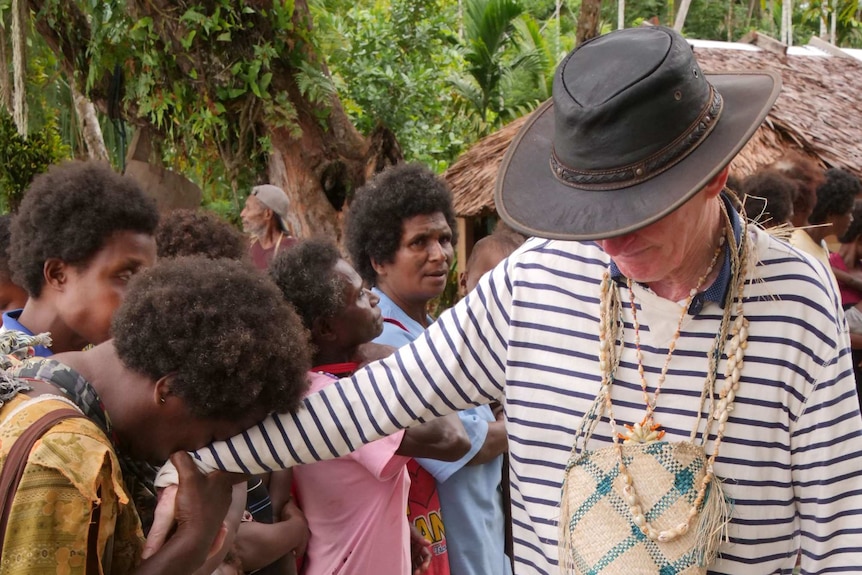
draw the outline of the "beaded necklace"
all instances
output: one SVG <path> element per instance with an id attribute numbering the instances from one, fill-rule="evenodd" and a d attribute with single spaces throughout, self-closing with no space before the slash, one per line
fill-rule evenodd
<path id="1" fill-rule="evenodd" d="M 663 384 L 665 380 L 671 359 L 680 336 L 682 325 L 693 300 L 711 273 L 722 252 L 726 237 L 722 235 L 708 267 L 700 277 L 695 287 L 691 289 L 687 298 L 682 306 L 682 311 L 673 336 L 668 346 L 668 352 L 656 384 L 652 399 L 649 393 L 645 375 L 644 362 L 640 342 L 640 327 L 637 316 L 637 307 L 631 279 L 626 279 L 633 318 L 634 338 L 638 364 L 638 372 L 644 400 L 646 406 L 643 420 L 639 423 L 624 425 L 628 430 L 626 434 L 620 438 L 627 442 L 639 442 L 644 443 L 660 440 L 665 434 L 660 425 L 653 420 L 653 413 Z"/>
<path id="2" fill-rule="evenodd" d="M 626 464 L 620 439 L 628 441 L 637 424 L 631 427 L 630 435 L 618 434 L 611 396 L 611 388 L 620 357 L 617 342 L 623 342 L 621 307 L 618 291 L 606 271 L 602 281 L 599 325 L 601 386 L 595 406 L 606 414 L 611 424 L 613 445 L 617 452 L 619 473 L 624 483 L 623 491 L 633 522 L 650 540 L 662 542 L 674 541 L 688 532 L 697 516 L 715 476 L 713 468 L 740 380 L 743 356 L 747 346 L 748 320 L 743 317 L 742 298 L 749 256 L 748 238 L 743 215 L 741 236 L 738 249 L 731 249 L 731 279 L 725 303 L 721 324 L 708 357 L 709 366 L 700 399 L 701 407 L 689 441 L 694 442 L 708 395 L 711 401 L 703 440 L 708 439 L 710 430 L 717 419 L 718 425 L 712 451 L 706 462 L 706 472 L 698 483 L 696 496 L 685 521 L 663 530 L 657 529 L 647 520 L 631 475 Z M 658 388 L 652 399 L 645 393 L 647 404 L 646 433 L 640 432 L 647 442 L 657 441 L 664 434 L 650 429 L 652 411 L 658 396 Z M 717 402 L 712 394 L 717 376 L 717 365 L 724 348 L 727 354 L 724 385 Z M 730 219 L 722 202 L 721 207 L 725 222 L 724 236 L 734 248 L 736 244 Z M 679 335 L 679 326 L 660 377 L 660 382 L 664 381 L 669 361 Z M 705 552 L 707 558 L 717 551 L 717 542 L 711 542 Z M 639 371 L 645 391 L 641 353 L 638 348 Z M 588 429 L 584 436 L 584 446 L 592 433 L 592 429 Z M 596 421 L 596 413 L 592 412 L 586 415 Z M 686 305 L 683 311 L 683 317 L 688 310 Z"/>

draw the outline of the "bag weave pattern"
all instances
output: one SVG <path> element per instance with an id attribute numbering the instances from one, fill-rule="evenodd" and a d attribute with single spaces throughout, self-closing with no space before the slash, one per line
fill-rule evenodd
<path id="1" fill-rule="evenodd" d="M 692 528 L 686 534 L 671 542 L 658 542 L 648 539 L 634 522 L 623 489 L 625 485 L 619 469 L 619 455 L 615 447 L 611 446 L 593 451 L 585 450 L 570 460 L 565 483 L 564 506 L 569 511 L 565 533 L 569 540 L 562 543 L 568 547 L 571 572 L 584 575 L 676 575 L 706 574 L 706 570 L 695 544 L 697 529 Z M 706 456 L 702 447 L 686 442 L 655 442 L 646 444 L 626 444 L 622 446 L 624 462 L 632 478 L 647 520 L 658 529 L 668 529 L 685 522 L 697 494 L 697 487 L 705 473 Z"/>

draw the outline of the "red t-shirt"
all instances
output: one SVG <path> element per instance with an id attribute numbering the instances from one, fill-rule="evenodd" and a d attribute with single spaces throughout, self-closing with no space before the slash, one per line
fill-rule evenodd
<path id="1" fill-rule="evenodd" d="M 281 251 L 291 246 L 297 242 L 297 239 L 291 236 L 284 235 L 275 245 L 267 249 L 262 248 L 258 240 L 254 239 L 249 248 L 249 253 L 255 267 L 261 270 L 267 270 L 272 259 Z"/>
<path id="2" fill-rule="evenodd" d="M 432 559 L 426 575 L 450 575 L 447 548 L 440 504 L 436 482 L 433 476 L 418 464 L 415 460 L 411 459 L 407 465 L 408 472 L 411 482 L 408 498 L 408 519 L 431 544 Z"/>

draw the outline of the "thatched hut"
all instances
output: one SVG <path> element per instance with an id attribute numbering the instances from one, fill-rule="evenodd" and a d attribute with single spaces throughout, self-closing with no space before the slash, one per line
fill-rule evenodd
<path id="1" fill-rule="evenodd" d="M 862 177 L 862 61 L 842 51 L 822 45 L 793 48 L 775 47 L 773 40 L 767 50 L 751 44 L 692 41 L 699 62 L 706 72 L 771 68 L 781 73 L 783 81 L 782 93 L 765 122 L 731 165 L 733 174 L 744 177 L 790 150 L 798 150 L 811 156 L 824 166 L 844 168 Z M 479 141 L 453 164 L 444 176 L 453 190 L 461 235 L 458 248 L 459 262 L 464 262 L 474 242 L 488 233 L 496 220 L 493 195 L 497 171 L 507 147 L 527 118 L 521 118 Z"/>

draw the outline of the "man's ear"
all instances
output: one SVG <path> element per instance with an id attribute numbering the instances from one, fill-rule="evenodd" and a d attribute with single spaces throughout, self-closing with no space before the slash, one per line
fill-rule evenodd
<path id="1" fill-rule="evenodd" d="M 708 197 L 717 197 L 725 187 L 729 176 L 729 166 L 725 166 L 721 171 L 712 178 L 705 188 Z"/>
<path id="2" fill-rule="evenodd" d="M 68 264 L 59 258 L 48 258 L 43 265 L 43 282 L 44 286 L 57 291 L 63 291 L 68 278 Z"/>

